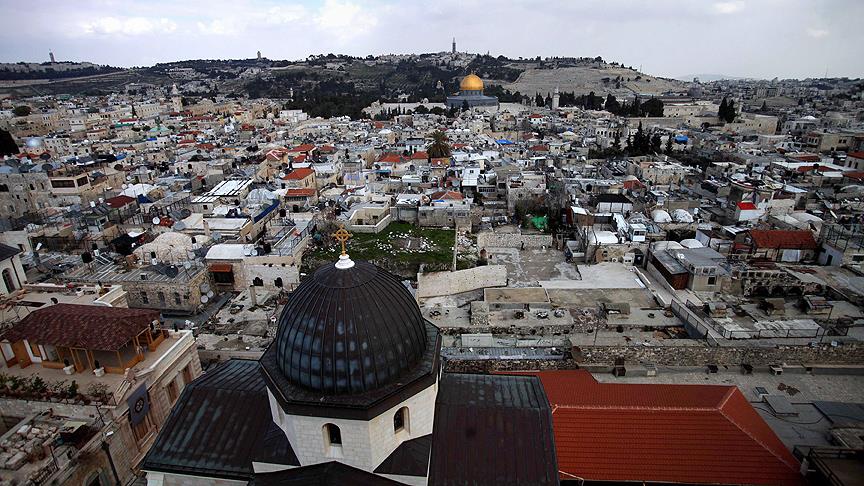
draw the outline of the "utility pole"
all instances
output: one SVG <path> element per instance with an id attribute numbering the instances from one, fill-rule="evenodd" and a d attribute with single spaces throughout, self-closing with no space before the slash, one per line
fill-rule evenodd
<path id="1" fill-rule="evenodd" d="M 454 215 L 454 237 L 453 252 L 452 271 L 455 272 L 457 268 L 457 259 L 458 237 L 458 224 Z"/>

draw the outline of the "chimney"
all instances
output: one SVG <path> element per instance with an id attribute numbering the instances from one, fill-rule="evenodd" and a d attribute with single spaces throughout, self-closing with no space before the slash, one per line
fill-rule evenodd
<path id="1" fill-rule="evenodd" d="M 252 307 L 257 307 L 257 297 L 255 285 L 250 285 L 249 289 L 251 304 Z"/>

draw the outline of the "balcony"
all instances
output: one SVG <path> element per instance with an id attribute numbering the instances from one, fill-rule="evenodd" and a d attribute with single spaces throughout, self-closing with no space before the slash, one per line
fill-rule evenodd
<path id="1" fill-rule="evenodd" d="M 87 403 L 96 402 L 108 405 L 120 404 L 130 388 L 130 379 L 137 379 L 168 366 L 195 344 L 191 331 L 182 331 L 174 332 L 160 329 L 155 332 L 156 336 L 138 353 L 134 353 L 130 350 L 121 352 L 119 358 L 114 354 L 115 366 L 108 366 L 105 360 L 105 374 L 99 377 L 94 373 L 91 360 L 76 360 L 69 375 L 66 370 L 63 362 L 45 360 L 22 367 L 18 365 L 8 365 L 0 368 L 0 397 L 6 398 L 67 403 Z M 103 355 L 94 353 L 94 357 Z M 106 355 L 106 359 L 110 359 L 111 355 Z"/>

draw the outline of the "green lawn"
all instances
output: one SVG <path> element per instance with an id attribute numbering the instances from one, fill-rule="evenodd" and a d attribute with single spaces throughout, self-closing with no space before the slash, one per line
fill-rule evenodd
<path id="1" fill-rule="evenodd" d="M 353 260 L 368 260 L 393 272 L 405 275 L 415 275 L 421 264 L 426 264 L 428 271 L 449 269 L 452 262 L 452 255 L 454 240 L 454 231 L 431 228 L 420 228 L 408 223 L 393 222 L 379 234 L 355 233 L 347 243 L 347 251 Z M 340 245 L 328 236 L 321 243 L 308 249 L 303 256 L 303 269 L 307 272 L 323 264 L 336 261 L 341 251 Z"/>

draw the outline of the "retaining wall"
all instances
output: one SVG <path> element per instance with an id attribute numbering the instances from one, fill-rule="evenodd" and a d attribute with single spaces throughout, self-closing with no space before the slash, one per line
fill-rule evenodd
<path id="1" fill-rule="evenodd" d="M 455 294 L 491 287 L 502 287 L 507 285 L 507 271 L 504 265 L 486 265 L 453 272 L 418 273 L 418 282 L 417 295 L 418 299 Z"/>

